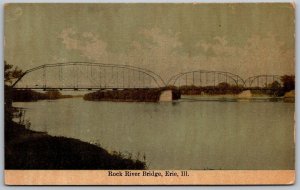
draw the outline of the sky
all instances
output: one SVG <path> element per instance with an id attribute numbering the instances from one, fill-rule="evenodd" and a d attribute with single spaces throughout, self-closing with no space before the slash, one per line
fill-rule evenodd
<path id="1" fill-rule="evenodd" d="M 7 62 L 25 70 L 41 65 L 62 62 L 76 61 L 93 62 L 136 66 L 152 70 L 161 76 L 165 80 L 178 73 L 195 70 L 211 70 L 231 72 L 239 75 L 244 79 L 251 76 L 263 74 L 275 74 L 279 75 L 294 74 L 295 65 L 294 8 L 291 4 L 284 3 L 244 4 L 206 4 L 199 3 L 195 4 L 6 4 L 5 9 L 5 21 L 4 36 L 5 50 L 4 55 Z"/>

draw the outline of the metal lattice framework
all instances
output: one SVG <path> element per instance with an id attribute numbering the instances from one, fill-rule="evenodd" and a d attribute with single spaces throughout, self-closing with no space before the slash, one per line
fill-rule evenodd
<path id="1" fill-rule="evenodd" d="M 165 83 L 159 75 L 149 70 L 133 66 L 125 65 L 109 64 L 86 62 L 67 62 L 65 63 L 46 64 L 25 71 L 23 75 L 15 81 L 12 87 L 19 89 L 90 89 L 98 89 L 121 88 L 156 88 L 166 86 Z M 38 78 L 29 80 L 28 84 L 21 84 L 27 78 L 34 78 L 35 76 Z M 53 81 L 57 81 L 55 85 Z"/>
<path id="2" fill-rule="evenodd" d="M 216 86 L 221 83 L 227 83 L 233 85 L 240 86 L 244 86 L 244 80 L 239 76 L 232 73 L 220 71 L 196 70 L 198 71 L 193 71 L 182 73 L 180 73 L 171 77 L 169 81 L 167 83 L 168 85 L 180 87 L 181 86 L 200 86 L 198 87 L 207 86 Z"/>
<path id="3" fill-rule="evenodd" d="M 258 76 L 253 76 L 246 79 L 245 82 L 245 87 L 248 88 L 270 88 L 270 85 L 274 83 L 276 80 L 281 86 L 282 84 L 281 79 L 279 75 L 256 75 Z"/>
<path id="4" fill-rule="evenodd" d="M 138 67 L 126 65 L 110 64 L 87 62 L 66 62 L 64 63 L 46 64 L 25 71 L 22 76 L 15 81 L 12 87 L 16 89 L 76 89 L 120 89 L 153 88 L 158 88 L 168 86 L 175 86 L 179 87 L 184 86 L 196 86 L 200 87 L 211 86 L 215 87 L 222 83 L 226 83 L 235 86 L 247 88 L 263 88 L 268 89 L 273 82 L 277 81 L 281 86 L 282 84 L 279 75 L 259 75 L 250 77 L 244 80 L 238 75 L 228 72 L 219 71 L 199 70 L 180 73 L 171 77 L 166 84 L 160 76 L 152 71 Z M 31 77 L 34 79 L 29 79 L 26 85 L 26 79 Z"/>

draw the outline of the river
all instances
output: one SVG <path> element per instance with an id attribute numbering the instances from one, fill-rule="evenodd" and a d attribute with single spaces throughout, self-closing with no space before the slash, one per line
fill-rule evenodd
<path id="1" fill-rule="evenodd" d="M 148 169 L 276 169 L 294 169 L 294 115 L 295 103 L 271 102 L 267 100 L 247 101 L 235 101 L 212 99 L 203 99 L 195 97 L 186 97 L 176 102 L 153 103 L 107 102 L 85 101 L 81 98 L 74 98 L 54 100 L 46 100 L 35 102 L 15 102 L 12 106 L 26 108 L 25 118 L 31 123 L 30 129 L 37 131 L 44 131 L 51 135 L 70 137 L 97 144 L 111 152 L 116 151 L 134 159 L 146 160 Z"/>

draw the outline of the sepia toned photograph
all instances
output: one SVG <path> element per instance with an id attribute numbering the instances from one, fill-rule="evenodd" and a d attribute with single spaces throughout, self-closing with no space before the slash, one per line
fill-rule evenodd
<path id="1" fill-rule="evenodd" d="M 255 171 L 282 172 L 274 174 L 276 180 L 260 183 L 277 183 L 276 179 L 287 179 L 277 184 L 294 183 L 295 161 L 294 117 L 295 111 L 295 9 L 293 4 L 287 3 L 102 3 L 95 4 L 75 3 L 66 4 L 45 3 L 12 3 L 4 5 L 4 29 L 5 151 L 6 184 L 51 184 L 55 182 L 33 181 L 33 176 L 49 175 L 56 182 L 61 175 L 74 177 L 68 184 L 77 184 L 73 172 L 86 172 L 79 181 L 93 172 L 100 172 L 104 180 L 95 181 L 89 179 L 81 184 L 112 184 L 111 180 L 116 180 L 114 184 L 177 184 L 219 184 L 198 176 L 197 172 L 204 176 L 210 172 L 241 172 L 253 172 L 253 178 L 258 175 Z M 25 175 L 17 172 L 45 172 Z M 264 176 L 273 176 L 263 173 L 259 173 Z M 243 182 L 229 181 L 234 184 Z M 58 174 L 50 172 L 68 172 Z"/>

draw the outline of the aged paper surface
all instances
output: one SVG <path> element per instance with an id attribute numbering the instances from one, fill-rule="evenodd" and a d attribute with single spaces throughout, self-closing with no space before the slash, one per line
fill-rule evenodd
<path id="1" fill-rule="evenodd" d="M 22 4 L 5 4 L 4 26 L 5 44 L 5 184 L 10 185 L 198 185 L 293 184 L 295 179 L 294 113 L 295 109 L 295 71 L 294 6 L 288 3 L 174 4 Z"/>

